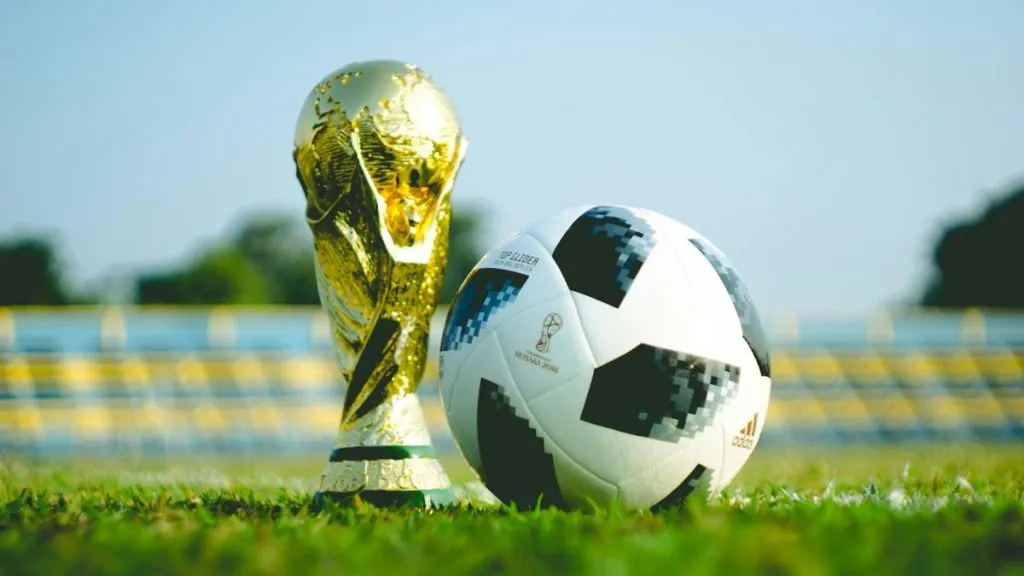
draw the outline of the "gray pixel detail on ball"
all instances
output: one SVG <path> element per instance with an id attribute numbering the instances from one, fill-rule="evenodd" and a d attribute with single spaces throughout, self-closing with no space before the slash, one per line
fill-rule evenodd
<path id="1" fill-rule="evenodd" d="M 754 313 L 751 299 L 744 284 L 739 279 L 738 275 L 733 268 L 718 251 L 698 239 L 690 239 L 691 244 L 700 251 L 711 264 L 727 288 L 728 293 L 741 322 L 745 326 L 749 324 Z"/>
<path id="2" fill-rule="evenodd" d="M 672 408 L 670 412 L 653 426 L 650 438 L 672 442 L 677 442 L 684 438 L 693 439 L 696 434 L 705 430 L 712 424 L 715 416 L 724 404 L 737 395 L 739 384 L 739 372 L 735 367 L 722 362 L 700 358 L 698 363 L 696 356 L 681 356 L 663 349 L 657 349 L 655 353 L 655 362 L 666 364 L 672 374 L 672 385 L 673 391 L 669 398 Z M 698 394 L 705 394 L 704 400 L 693 412 L 694 398 Z"/>
<path id="3" fill-rule="evenodd" d="M 770 376 L 770 344 L 761 322 L 756 308 L 746 286 L 735 269 L 728 262 L 725 256 L 712 245 L 697 238 L 691 238 L 690 242 L 710 263 L 726 289 L 743 329 L 743 336 L 751 350 L 756 360 L 760 371 L 763 376 Z"/>
<path id="4" fill-rule="evenodd" d="M 633 282 L 636 274 L 632 265 L 638 262 L 652 251 L 654 246 L 654 234 L 652 228 L 645 226 L 646 222 L 638 219 L 634 222 L 626 219 L 633 215 L 625 210 L 611 208 L 606 208 L 595 212 L 591 215 L 602 215 L 601 223 L 592 229 L 592 234 L 596 235 L 600 234 L 616 241 L 618 256 L 616 260 L 616 281 L 623 293 L 627 293 Z M 607 220 L 609 216 L 617 219 L 614 223 Z M 623 227 L 622 221 L 629 222 L 629 227 Z"/>
<path id="5" fill-rule="evenodd" d="M 719 411 L 739 393 L 740 367 L 725 362 L 644 344 L 640 344 L 625 354 L 597 368 L 594 373 L 581 415 L 582 421 L 629 434 L 674 443 L 686 438 L 693 438 L 711 425 Z"/>
<path id="6" fill-rule="evenodd" d="M 649 222 L 626 208 L 611 206 L 597 206 L 588 210 L 573 222 L 565 232 L 552 253 L 552 257 L 571 291 L 586 295 L 614 307 L 619 307 L 657 243 L 657 233 Z"/>

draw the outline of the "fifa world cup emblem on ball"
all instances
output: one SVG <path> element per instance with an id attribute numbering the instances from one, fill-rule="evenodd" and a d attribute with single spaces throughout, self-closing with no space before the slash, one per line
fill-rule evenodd
<path id="1" fill-rule="evenodd" d="M 543 320 L 540 338 L 534 347 L 538 352 L 545 353 L 549 351 L 551 339 L 559 330 L 562 326 L 563 322 L 561 316 L 556 313 L 549 313 Z"/>
<path id="2" fill-rule="evenodd" d="M 298 179 L 306 198 L 306 218 L 313 235 L 320 300 L 330 323 L 337 363 L 346 387 L 336 443 L 321 478 L 317 498 L 385 506 L 410 505 L 431 507 L 452 502 L 451 485 L 436 457 L 416 391 L 425 373 L 428 350 L 428 335 L 447 261 L 451 191 L 468 146 L 450 100 L 424 72 L 412 65 L 391 61 L 353 63 L 327 76 L 310 92 L 297 121 L 293 155 Z"/>

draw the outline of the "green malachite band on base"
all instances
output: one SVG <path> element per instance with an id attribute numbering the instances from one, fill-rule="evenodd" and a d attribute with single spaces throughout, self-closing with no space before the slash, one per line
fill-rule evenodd
<path id="1" fill-rule="evenodd" d="M 353 446 L 334 449 L 329 456 L 329 462 L 390 460 L 400 460 L 416 458 L 434 458 L 434 448 L 429 445 L 414 445 L 410 446 Z"/>
<path id="2" fill-rule="evenodd" d="M 439 489 L 395 491 L 379 490 L 365 490 L 357 492 L 317 492 L 314 497 L 314 507 L 321 510 L 326 501 L 345 507 L 365 505 L 369 505 L 380 508 L 410 507 L 417 508 L 441 508 L 454 505 L 457 501 L 454 491 L 450 488 Z"/>

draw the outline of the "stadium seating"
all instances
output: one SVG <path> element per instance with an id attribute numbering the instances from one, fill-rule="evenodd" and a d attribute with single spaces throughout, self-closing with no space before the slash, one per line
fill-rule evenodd
<path id="1" fill-rule="evenodd" d="M 0 309 L 0 451 L 39 456 L 127 453 L 158 454 L 214 452 L 263 453 L 329 450 L 334 439 L 344 388 L 334 368 L 328 323 L 319 309 L 214 308 L 68 309 Z M 769 327 L 774 340 L 773 398 L 762 440 L 765 444 L 953 440 L 1018 440 L 1024 438 L 1024 315 L 968 314 L 916 314 L 845 318 L 777 318 Z M 420 392 L 439 450 L 454 450 L 438 400 L 433 358 Z M 444 310 L 434 323 L 435 350 Z"/>

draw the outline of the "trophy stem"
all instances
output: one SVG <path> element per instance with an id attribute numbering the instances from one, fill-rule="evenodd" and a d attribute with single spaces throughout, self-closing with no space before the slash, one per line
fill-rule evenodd
<path id="1" fill-rule="evenodd" d="M 411 393 L 390 398 L 366 415 L 341 430 L 324 470 L 315 500 L 316 505 L 320 506 L 327 500 L 344 505 L 368 504 L 379 507 L 404 507 L 432 508 L 448 506 L 455 502 L 455 497 L 449 480 L 440 462 L 436 459 L 433 446 L 417 394 Z"/>

